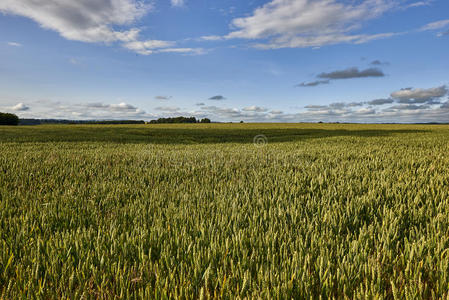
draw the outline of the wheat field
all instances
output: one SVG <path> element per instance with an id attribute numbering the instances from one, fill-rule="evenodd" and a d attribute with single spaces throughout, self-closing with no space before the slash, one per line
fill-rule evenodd
<path id="1" fill-rule="evenodd" d="M 441 125 L 269 124 L 192 124 L 188 125 L 56 125 L 0 127 L 0 298 L 81 299 L 208 299 L 264 298 L 285 299 L 350 298 L 387 299 L 448 298 L 449 292 L 449 126 Z"/>

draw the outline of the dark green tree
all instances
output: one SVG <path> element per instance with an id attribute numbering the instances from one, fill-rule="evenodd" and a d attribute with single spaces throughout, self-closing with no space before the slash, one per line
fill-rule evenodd
<path id="1" fill-rule="evenodd" d="M 0 125 L 18 125 L 19 123 L 19 119 L 17 115 L 9 113 L 1 113 L 0 111 Z"/>

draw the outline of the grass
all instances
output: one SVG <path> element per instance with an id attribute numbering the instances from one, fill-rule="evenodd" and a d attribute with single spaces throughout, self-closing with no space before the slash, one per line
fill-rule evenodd
<path id="1" fill-rule="evenodd" d="M 382 298 L 386 299 L 421 298 L 447 298 L 449 291 L 449 126 L 316 124 L 196 124 L 188 125 L 48 125 L 29 127 L 0 127 L 0 298 L 99 298 L 103 299 L 154 298 L 219 298 L 224 299 L 247 298 Z M 253 146 L 253 136 L 264 134 L 269 142 L 264 146 Z"/>

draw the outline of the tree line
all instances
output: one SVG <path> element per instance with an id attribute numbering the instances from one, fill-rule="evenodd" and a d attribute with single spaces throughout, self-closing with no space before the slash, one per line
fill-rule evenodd
<path id="1" fill-rule="evenodd" d="M 0 125 L 29 125 L 52 124 L 145 124 L 146 122 L 142 120 L 75 120 L 53 119 L 19 119 L 17 115 L 10 113 L 0 113 Z M 211 120 L 207 118 L 199 119 L 194 118 L 196 117 L 187 117 L 179 116 L 181 117 L 160 118 L 156 120 L 152 120 L 148 123 L 153 124 L 176 123 L 211 123 Z"/>
<path id="2" fill-rule="evenodd" d="M 19 125 L 30 125 L 53 124 L 104 124 L 108 125 L 108 124 L 112 125 L 117 124 L 145 124 L 145 121 L 141 120 L 75 120 L 55 119 L 20 119 Z"/>
<path id="3" fill-rule="evenodd" d="M 198 118 L 198 120 L 194 117 L 187 117 L 179 116 L 181 117 L 164 118 L 160 118 L 156 120 L 152 120 L 148 123 L 152 124 L 156 124 L 173 123 L 211 123 L 211 120 L 207 118 L 204 118 L 200 120 Z"/>
<path id="4" fill-rule="evenodd" d="M 0 111 L 0 125 L 18 125 L 19 123 L 19 119 L 17 115 L 10 113 L 1 113 Z"/>

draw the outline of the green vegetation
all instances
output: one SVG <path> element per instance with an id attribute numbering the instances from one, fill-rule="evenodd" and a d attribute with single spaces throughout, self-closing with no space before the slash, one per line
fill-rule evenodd
<path id="1" fill-rule="evenodd" d="M 27 298 L 122 298 L 265 298 L 381 298 L 392 299 L 447 298 L 449 289 L 449 126 L 408 125 L 280 124 L 163 124 L 159 125 L 51 125 L 0 128 L 0 298 L 10 299 Z M 255 146 L 252 139 L 257 135 L 266 135 L 269 144 Z"/>
<path id="2" fill-rule="evenodd" d="M 32 125 L 55 124 L 103 124 L 105 125 L 110 124 L 108 125 L 117 124 L 145 124 L 145 121 L 141 120 L 75 120 L 55 119 L 20 119 L 19 124 L 22 125 Z"/>
<path id="3" fill-rule="evenodd" d="M 18 125 L 19 123 L 19 119 L 17 116 L 17 115 L 9 113 L 1 113 L 0 111 L 0 125 Z"/>
<path id="4" fill-rule="evenodd" d="M 182 116 L 178 117 L 160 118 L 156 120 L 152 120 L 148 123 L 153 124 L 162 124 L 183 123 L 211 123 L 210 119 L 206 118 L 204 118 L 200 120 L 198 120 L 194 117 L 183 117 Z"/>

